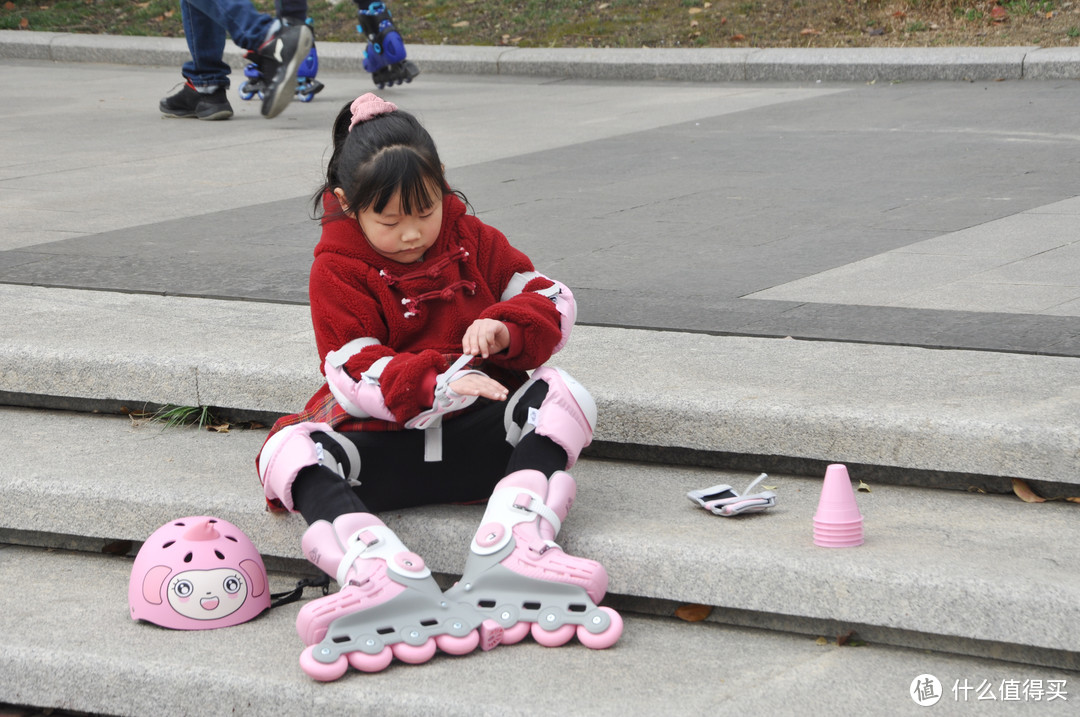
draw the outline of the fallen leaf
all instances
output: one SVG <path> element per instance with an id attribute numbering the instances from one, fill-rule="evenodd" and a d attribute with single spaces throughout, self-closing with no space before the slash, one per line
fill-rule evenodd
<path id="1" fill-rule="evenodd" d="M 610 3 L 600 3 L 602 4 L 598 5 L 597 10 L 602 10 L 606 9 L 610 7 Z"/>
<path id="2" fill-rule="evenodd" d="M 464 28 L 470 25 L 469 21 L 464 20 L 462 21 L 456 22 L 452 24 L 452 28 Z"/>
<path id="3" fill-rule="evenodd" d="M 806 36 L 809 35 L 820 35 L 821 31 L 816 30 L 812 28 L 805 28 L 800 31 L 800 35 Z"/>
<path id="4" fill-rule="evenodd" d="M 906 13 L 904 11 L 900 10 L 901 11 L 897 11 L 892 14 L 893 17 L 898 19 L 902 19 L 906 17 Z"/>
<path id="5" fill-rule="evenodd" d="M 705 620 L 712 613 L 712 607 L 698 604 L 691 604 L 681 606 L 675 610 L 675 616 L 678 618 L 688 622 L 697 622 Z"/>
<path id="6" fill-rule="evenodd" d="M 4 5 L 4 9 L 8 11 L 14 10 L 15 8 L 15 3 L 10 0 L 8 0 Z"/>
<path id="7" fill-rule="evenodd" d="M 229 433 L 230 424 L 226 423 L 215 425 L 207 425 L 207 430 L 220 433 Z"/>
<path id="8" fill-rule="evenodd" d="M 815 640 L 815 644 L 823 646 L 829 644 L 827 639 L 826 638 L 822 636 L 823 637 L 819 637 Z"/>
<path id="9" fill-rule="evenodd" d="M 25 18 L 25 17 L 20 19 L 19 26 L 22 29 L 27 29 L 29 26 L 29 22 L 28 18 Z"/>
<path id="10" fill-rule="evenodd" d="M 697 20 L 691 20 L 690 25 L 692 27 L 697 27 L 699 24 Z"/>
<path id="11" fill-rule="evenodd" d="M 860 480 L 858 486 L 856 490 L 862 492 L 870 493 L 871 491 L 870 486 L 861 480 Z"/>
<path id="12" fill-rule="evenodd" d="M 720 24 L 723 25 L 727 23 L 727 19 L 726 17 L 722 17 L 720 20 Z"/>
<path id="13" fill-rule="evenodd" d="M 1067 497 L 1063 500 L 1065 500 L 1069 502 L 1080 503 L 1080 497 Z"/>
<path id="14" fill-rule="evenodd" d="M 1023 501 L 1029 503 L 1038 503 L 1045 502 L 1045 499 L 1035 494 L 1024 480 L 1016 478 L 1012 478 L 1012 484 L 1014 493 Z"/>
<path id="15" fill-rule="evenodd" d="M 995 5 L 990 12 L 991 19 L 995 22 L 1003 22 L 1008 19 L 1008 13 L 1005 8 L 999 5 Z"/>
<path id="16" fill-rule="evenodd" d="M 733 34 L 730 39 L 733 41 L 738 42 L 745 41 L 745 36 L 741 34 Z"/>
<path id="17" fill-rule="evenodd" d="M 702 8 L 694 7 L 692 7 L 688 9 L 688 13 L 693 15 L 694 14 L 698 14 L 702 12 Z"/>

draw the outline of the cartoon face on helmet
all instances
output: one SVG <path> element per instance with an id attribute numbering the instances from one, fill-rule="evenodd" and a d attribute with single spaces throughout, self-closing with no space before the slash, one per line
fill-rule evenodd
<path id="1" fill-rule="evenodd" d="M 129 586 L 129 605 L 132 618 L 176 629 L 207 629 L 235 625 L 250 620 L 269 607 L 270 601 L 267 575 L 261 557 L 247 536 L 229 522 L 217 518 L 202 516 L 171 521 L 157 530 L 146 540 L 135 559 Z"/>

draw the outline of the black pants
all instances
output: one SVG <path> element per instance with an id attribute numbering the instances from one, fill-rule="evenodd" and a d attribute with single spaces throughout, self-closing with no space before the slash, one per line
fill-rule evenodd
<path id="1" fill-rule="evenodd" d="M 337 473 L 322 465 L 302 469 L 293 485 L 293 503 L 309 524 L 319 519 L 331 521 L 339 515 L 354 512 L 379 512 L 428 504 L 462 503 L 486 500 L 499 480 L 515 470 L 534 469 L 548 475 L 566 468 L 568 457 L 564 450 L 548 438 L 530 432 L 513 447 L 507 442 L 504 424 L 505 403 L 480 400 L 480 407 L 442 423 L 442 461 L 430 462 L 424 460 L 425 432 L 417 430 L 386 432 L 348 432 L 339 434 L 354 444 L 360 455 L 359 486 L 351 486 Z M 547 384 L 541 381 L 532 385 L 515 407 L 513 421 L 523 426 L 530 408 L 539 408 L 547 392 Z M 337 441 L 316 431 L 310 436 L 341 463 L 348 462 Z"/>

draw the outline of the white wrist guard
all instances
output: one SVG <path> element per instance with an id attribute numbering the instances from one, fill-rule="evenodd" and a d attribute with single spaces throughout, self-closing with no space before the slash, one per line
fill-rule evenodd
<path id="1" fill-rule="evenodd" d="M 692 491 L 687 494 L 688 498 L 713 514 L 725 517 L 730 517 L 743 513 L 752 513 L 761 512 L 776 505 L 776 497 L 774 492 L 768 490 L 757 493 L 749 494 L 768 474 L 762 473 L 753 481 L 741 495 L 728 485 L 718 485 L 703 489 Z"/>
<path id="2" fill-rule="evenodd" d="M 477 401 L 478 396 L 464 396 L 457 393 L 449 387 L 449 382 L 470 374 L 486 375 L 476 370 L 461 370 L 474 356 L 465 353 L 446 371 L 437 377 L 434 392 L 434 398 L 432 407 L 420 413 L 405 423 L 406 428 L 423 430 L 440 425 L 442 416 L 448 413 L 462 409 Z"/>

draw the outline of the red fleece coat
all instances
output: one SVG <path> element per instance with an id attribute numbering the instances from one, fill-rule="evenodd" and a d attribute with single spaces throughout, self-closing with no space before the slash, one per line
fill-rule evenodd
<path id="1" fill-rule="evenodd" d="M 400 424 L 368 419 L 339 426 L 339 430 L 392 430 L 432 405 L 435 379 L 460 354 L 464 331 L 478 318 L 498 319 L 509 325 L 511 340 L 508 349 L 475 366 L 513 390 L 528 378 L 524 372 L 546 363 L 561 338 L 560 316 L 552 301 L 534 292 L 552 285 L 547 279 L 533 279 L 522 292 L 502 302 L 500 297 L 514 273 L 534 271 L 529 257 L 511 246 L 503 234 L 468 213 L 462 200 L 449 193 L 443 199 L 443 219 L 439 237 L 420 263 L 404 265 L 381 256 L 372 249 L 355 219 L 341 215 L 337 200 L 329 193 L 324 197 L 325 217 L 310 276 L 310 303 L 321 370 L 327 354 L 358 338 L 375 338 L 381 345 L 364 348 L 347 362 L 344 369 L 355 379 L 383 356 L 392 356 L 380 378 L 385 403 Z M 308 403 L 309 412 L 328 405 L 329 389 L 325 384 Z"/>

